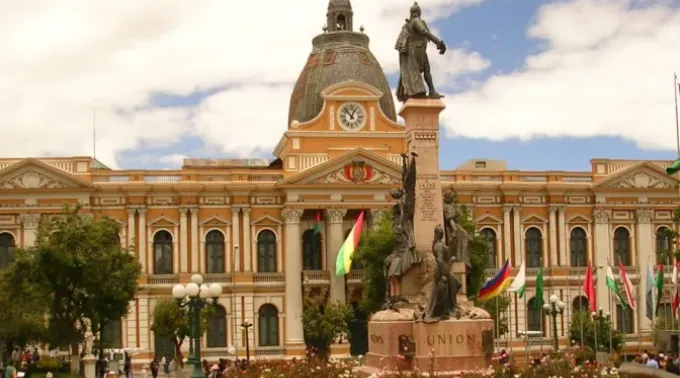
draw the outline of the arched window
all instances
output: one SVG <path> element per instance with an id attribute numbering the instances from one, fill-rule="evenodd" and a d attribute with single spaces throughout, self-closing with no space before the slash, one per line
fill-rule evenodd
<path id="1" fill-rule="evenodd" d="M 266 273 L 269 272 L 276 272 L 276 235 L 271 230 L 264 230 L 259 233 L 257 238 L 258 254 L 258 272 Z"/>
<path id="2" fill-rule="evenodd" d="M 488 228 L 484 228 L 480 233 L 482 237 L 483 237 L 488 241 L 490 248 L 488 257 L 487 268 L 497 268 L 497 239 L 496 232 L 492 229 Z"/>
<path id="3" fill-rule="evenodd" d="M 345 16 L 341 14 L 337 16 L 337 30 L 341 31 L 346 30 L 346 20 Z"/>
<path id="4" fill-rule="evenodd" d="M 614 262 L 617 266 L 620 263 L 626 266 L 630 266 L 631 262 L 630 241 L 630 234 L 627 228 L 623 227 L 618 227 L 614 232 Z"/>
<path id="5" fill-rule="evenodd" d="M 321 270 L 321 253 L 322 255 L 321 233 L 315 233 L 314 230 L 308 230 L 303 233 L 302 239 L 303 249 L 303 270 Z"/>
<path id="6" fill-rule="evenodd" d="M 101 332 L 101 342 L 105 348 L 122 348 L 122 332 L 123 332 L 121 319 L 117 319 L 105 324 Z"/>
<path id="7" fill-rule="evenodd" d="M 633 310 L 628 306 L 624 309 L 620 304 L 616 304 L 616 326 L 619 331 L 624 334 L 630 334 L 634 333 L 634 317 Z"/>
<path id="8" fill-rule="evenodd" d="M 660 227 L 656 233 L 656 256 L 658 264 L 671 265 L 672 255 L 671 250 L 672 252 L 673 244 L 672 246 L 671 231 L 666 227 Z"/>
<path id="9" fill-rule="evenodd" d="M 226 319 L 226 311 L 221 305 L 216 306 L 212 315 L 208 320 L 207 331 L 207 348 L 218 348 L 227 346 Z"/>
<path id="10" fill-rule="evenodd" d="M 543 331 L 543 308 L 538 308 L 536 303 L 537 299 L 535 297 L 530 299 L 527 303 L 527 331 Z"/>
<path id="11" fill-rule="evenodd" d="M 530 227 L 526 232 L 525 237 L 526 259 L 527 265 L 526 263 L 527 268 L 537 268 L 541 266 L 542 254 L 542 234 L 540 230 L 535 227 Z"/>
<path id="12" fill-rule="evenodd" d="M 175 355 L 175 347 L 173 341 L 168 337 L 161 337 L 154 333 L 154 354 L 156 358 L 160 361 L 161 358 L 165 356 L 167 360 Z"/>
<path id="13" fill-rule="evenodd" d="M 271 304 L 265 304 L 258 310 L 258 324 L 259 346 L 279 346 L 278 314 L 278 310 Z"/>
<path id="14" fill-rule="evenodd" d="M 154 250 L 154 274 L 173 274 L 173 241 L 172 236 L 168 231 L 161 230 L 155 234 L 153 238 Z"/>
<path id="15" fill-rule="evenodd" d="M 119 233 L 118 233 L 114 235 L 115 240 L 115 244 L 120 247 L 122 247 L 122 245 L 121 238 Z"/>
<path id="16" fill-rule="evenodd" d="M 211 230 L 206 236 L 206 242 L 205 246 L 206 260 L 207 273 L 225 273 L 225 238 L 223 233 L 217 230 Z"/>
<path id="17" fill-rule="evenodd" d="M 573 300 L 572 305 L 572 313 L 576 313 L 584 311 L 589 311 L 589 302 L 587 297 L 583 296 L 578 296 Z"/>
<path id="18" fill-rule="evenodd" d="M 6 268 L 12 261 L 14 257 L 15 240 L 12 234 L 8 233 L 0 233 L 0 269 Z"/>
<path id="19" fill-rule="evenodd" d="M 572 229 L 570 236 L 570 246 L 571 260 L 570 262 L 572 267 L 583 267 L 587 265 L 586 246 L 587 241 L 586 238 L 586 233 L 584 229 L 580 227 L 576 227 Z"/>

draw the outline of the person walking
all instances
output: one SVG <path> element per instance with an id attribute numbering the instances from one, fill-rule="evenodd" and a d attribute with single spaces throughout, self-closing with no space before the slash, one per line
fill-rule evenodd
<path id="1" fill-rule="evenodd" d="M 159 364 L 156 358 L 154 356 L 154 358 L 151 362 L 150 366 L 152 378 L 158 378 L 159 370 Z"/>
<path id="2" fill-rule="evenodd" d="M 5 378 L 17 378 L 17 371 L 15 365 L 14 367 L 15 362 L 14 361 L 10 361 L 8 365 L 5 369 Z"/>

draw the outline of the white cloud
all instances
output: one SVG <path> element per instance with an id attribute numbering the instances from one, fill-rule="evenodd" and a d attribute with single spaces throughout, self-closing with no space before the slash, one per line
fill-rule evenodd
<path id="1" fill-rule="evenodd" d="M 591 136 L 596 135 L 619 136 L 636 141 L 643 148 L 675 149 L 676 145 L 673 99 L 673 72 L 680 69 L 680 10 L 671 8 L 666 1 L 594 0 L 576 0 L 543 5 L 539 11 L 534 24 L 529 27 L 527 35 L 545 42 L 544 50 L 528 57 L 522 70 L 505 74 L 497 74 L 481 86 L 461 94 L 445 97 L 449 109 L 442 115 L 448 133 L 472 137 L 482 137 L 499 140 L 511 137 L 530 138 L 537 136 Z"/>
<path id="2" fill-rule="evenodd" d="M 327 0 L 256 0 L 235 8 L 235 1 L 215 0 L 192 1 L 184 0 L 123 0 L 119 1 L 69 0 L 60 1 L 28 0 L 20 2 L 7 1 L 0 3 L 0 118 L 3 157 L 90 154 L 92 150 L 92 109 L 96 106 L 97 158 L 114 167 L 115 157 L 120 151 L 146 145 L 162 148 L 187 136 L 198 135 L 211 145 L 246 156 L 257 148 L 271 149 L 287 126 L 287 110 L 290 91 L 311 49 L 311 38 L 320 32 L 325 20 Z M 372 49 L 387 72 L 397 70 L 397 57 L 393 45 L 411 3 L 391 0 L 355 1 L 355 29 L 363 24 L 371 40 Z M 152 93 L 164 92 L 186 96 L 197 90 L 223 86 L 229 88 L 208 98 L 198 108 L 149 109 L 149 100 Z M 477 69 L 486 63 L 477 55 L 454 51 L 455 61 L 445 57 L 433 58 L 433 67 L 447 67 L 438 74 L 448 77 L 462 70 Z M 421 0 L 431 22 L 461 7 L 476 4 L 483 0 Z"/>

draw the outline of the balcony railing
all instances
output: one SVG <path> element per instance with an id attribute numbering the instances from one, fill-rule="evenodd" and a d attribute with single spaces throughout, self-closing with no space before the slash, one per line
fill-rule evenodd
<path id="1" fill-rule="evenodd" d="M 263 284 L 267 285 L 275 284 L 273 285 L 281 284 L 285 284 L 285 273 L 281 272 L 275 272 L 273 273 L 255 273 L 253 277 L 253 282 L 256 284 Z"/>
<path id="2" fill-rule="evenodd" d="M 311 286 L 328 285 L 330 284 L 330 275 L 329 271 L 321 270 L 307 270 L 302 272 L 302 277 L 303 285 Z"/>
<path id="3" fill-rule="evenodd" d="M 174 274 L 170 274 L 168 275 L 150 275 L 148 278 L 148 284 L 153 285 L 170 285 L 179 283 L 179 276 Z"/>
<path id="4" fill-rule="evenodd" d="M 365 274 L 364 270 L 351 270 L 347 278 L 348 284 L 363 284 L 364 278 L 365 280 Z"/>
<path id="5" fill-rule="evenodd" d="M 205 273 L 207 274 L 203 274 L 205 283 L 206 282 L 215 283 L 233 283 L 233 277 L 232 273 Z"/>
<path id="6" fill-rule="evenodd" d="M 284 348 L 279 346 L 275 346 L 277 347 L 256 347 L 254 352 L 255 356 L 262 356 L 260 357 L 269 356 L 283 356 L 284 354 Z"/>

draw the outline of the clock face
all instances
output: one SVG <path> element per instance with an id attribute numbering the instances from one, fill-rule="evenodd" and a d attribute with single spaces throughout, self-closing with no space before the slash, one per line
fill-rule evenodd
<path id="1" fill-rule="evenodd" d="M 365 126 L 367 119 L 365 108 L 361 104 L 354 102 L 349 102 L 341 105 L 338 111 L 338 120 L 341 127 L 348 131 L 359 131 Z"/>

